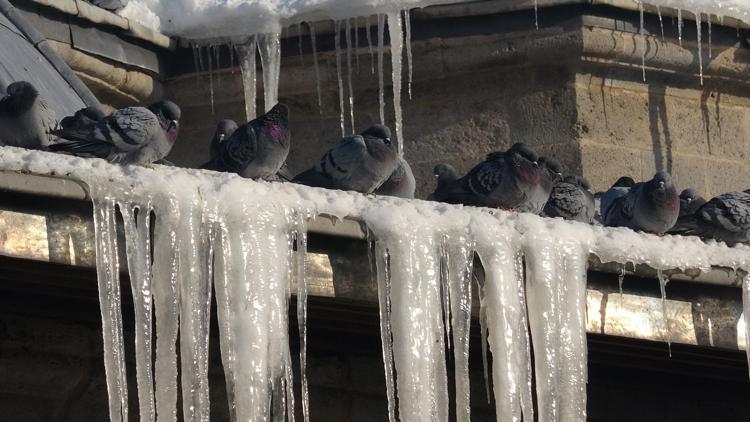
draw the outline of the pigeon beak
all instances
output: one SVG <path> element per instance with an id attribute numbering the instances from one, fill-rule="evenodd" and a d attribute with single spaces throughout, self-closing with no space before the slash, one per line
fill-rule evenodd
<path id="1" fill-rule="evenodd" d="M 666 184 L 662 181 L 659 182 L 659 187 L 663 189 L 665 185 Z"/>
<path id="2" fill-rule="evenodd" d="M 218 140 L 219 138 L 219 143 L 223 142 L 225 138 L 225 134 L 220 134 Z"/>

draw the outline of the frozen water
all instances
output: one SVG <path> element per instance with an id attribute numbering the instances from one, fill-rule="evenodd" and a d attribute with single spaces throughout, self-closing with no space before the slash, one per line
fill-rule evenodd
<path id="1" fill-rule="evenodd" d="M 264 92 L 264 113 L 271 109 L 278 101 L 278 95 L 280 71 L 281 50 L 279 32 L 259 34 L 257 40 L 263 70 Z"/>
<path id="2" fill-rule="evenodd" d="M 385 14 L 378 14 L 377 19 L 378 43 L 377 49 L 378 61 L 378 72 L 379 94 L 379 111 L 381 124 L 385 124 L 385 114 L 384 85 L 384 40 L 385 18 Z"/>
<path id="3" fill-rule="evenodd" d="M 334 35 L 335 53 L 339 100 L 340 122 L 340 126 L 342 137 L 346 135 L 345 126 L 345 120 L 344 89 L 342 79 L 341 46 L 340 38 L 341 26 L 339 21 L 336 21 L 334 27 L 335 34 Z"/>
<path id="4" fill-rule="evenodd" d="M 643 1 L 638 1 L 640 19 L 639 26 L 639 33 L 641 40 L 644 44 L 641 52 L 642 72 L 642 78 L 643 82 L 647 82 L 646 81 L 645 58 L 648 47 L 648 41 L 644 35 L 644 16 Z"/>
<path id="5" fill-rule="evenodd" d="M 702 43 L 702 35 L 701 16 L 701 12 L 696 12 L 695 17 L 697 33 L 697 42 L 699 66 L 700 78 L 700 84 L 703 85 L 703 66 Z"/>
<path id="6" fill-rule="evenodd" d="M 395 129 L 397 144 L 397 151 L 403 155 L 402 124 L 401 93 L 402 85 L 402 64 L 403 42 L 404 44 L 402 25 L 402 16 L 400 12 L 395 13 L 388 13 L 388 24 L 390 39 L 392 76 L 393 96 L 393 103 L 395 118 Z"/>
<path id="7" fill-rule="evenodd" d="M 257 85 L 256 48 L 256 37 L 252 36 L 249 41 L 245 44 L 237 46 L 239 60 L 242 79 L 245 104 L 246 119 L 249 121 L 255 118 L 257 114 L 256 105 L 257 91 L 256 93 Z"/>
<path id="8" fill-rule="evenodd" d="M 309 27 L 312 48 L 314 68 L 316 81 L 317 102 L 318 104 L 319 112 L 322 113 L 322 103 L 321 84 L 319 66 L 317 50 L 316 38 L 316 34 L 314 24 L 308 22 L 308 29 Z"/>
<path id="9" fill-rule="evenodd" d="M 412 73 L 413 63 L 411 43 L 412 43 L 410 10 L 406 9 L 408 10 L 404 10 L 405 37 L 405 42 L 407 56 L 408 76 L 408 94 L 410 101 L 412 98 Z"/>
<path id="10" fill-rule="evenodd" d="M 444 421 L 449 407 L 445 338 L 450 327 L 456 366 L 455 383 L 457 420 L 466 421 L 470 416 L 466 369 L 471 295 L 470 268 L 475 252 L 481 261 L 485 276 L 480 280 L 481 320 L 493 358 L 492 371 L 497 420 L 533 420 L 530 341 L 534 346 L 539 420 L 581 420 L 585 418 L 587 373 L 584 312 L 587 258 L 593 253 L 603 262 L 646 264 L 658 270 L 695 268 L 706 269 L 712 265 L 747 269 L 750 249 L 677 236 L 656 237 L 621 228 L 606 228 L 529 215 L 393 198 L 377 197 L 277 183 L 255 182 L 227 174 L 163 167 L 117 167 L 97 159 L 84 159 L 6 147 L 0 157 L 0 169 L 44 174 L 67 174 L 88 184 L 94 203 L 105 365 L 112 420 L 127 420 L 127 396 L 118 273 L 119 267 L 115 218 L 118 207 L 126 226 L 126 251 L 132 280 L 136 321 L 136 369 L 141 420 L 207 420 L 210 402 L 207 380 L 211 281 L 216 292 L 219 339 L 232 420 L 293 420 L 292 368 L 288 334 L 288 309 L 292 286 L 296 283 L 303 394 L 306 401 L 305 357 L 306 343 L 305 221 L 320 213 L 363 220 L 375 241 L 382 342 L 389 403 L 389 420 L 396 421 L 396 402 L 401 421 Z M 148 308 L 153 300 L 156 355 L 154 369 L 148 365 Z M 149 210 L 153 210 L 153 264 L 149 270 Z M 177 349 L 179 335 L 181 371 L 178 387 Z M 182 390 L 183 409 L 177 410 L 178 388 Z M 309 408 L 303 400 L 304 417 L 309 418 Z M 745 305 L 750 301 L 746 279 Z"/>
<path id="11" fill-rule="evenodd" d="M 704 13 L 727 17 L 731 17 L 746 23 L 750 23 L 750 3 L 745 0 L 647 0 L 644 2 L 654 6 L 672 8 L 670 9 L 698 11 Z"/>
<path id="12" fill-rule="evenodd" d="M 351 33 L 352 29 L 350 19 L 346 19 L 346 31 L 347 53 L 347 71 L 348 97 L 351 126 L 351 133 L 355 133 L 356 131 L 354 120 L 354 102 L 352 82 L 352 47 L 353 49 Z"/>

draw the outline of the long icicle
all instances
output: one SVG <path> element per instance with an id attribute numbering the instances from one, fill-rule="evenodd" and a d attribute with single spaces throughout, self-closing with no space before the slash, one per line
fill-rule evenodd
<path id="1" fill-rule="evenodd" d="M 375 74 L 374 59 L 374 54 L 371 36 L 370 17 L 369 15 L 365 18 L 366 38 L 368 47 L 368 51 L 370 56 L 371 68 L 371 74 L 373 75 Z"/>
<path id="2" fill-rule="evenodd" d="M 296 258 L 292 261 L 295 265 L 295 276 L 297 288 L 297 319 L 300 343 L 300 365 L 301 393 L 303 417 L 305 422 L 309 422 L 310 418 L 309 411 L 309 400 L 308 385 L 306 373 L 307 333 L 306 327 L 307 319 L 307 306 L 308 290 L 306 272 L 307 230 L 304 216 L 298 213 L 295 224 L 296 252 L 295 250 Z"/>
<path id="3" fill-rule="evenodd" d="M 412 54 L 411 41 L 412 43 L 411 28 L 410 10 L 405 8 L 404 12 L 405 36 L 405 43 L 407 60 L 408 74 L 408 94 L 410 101 L 412 98 L 412 77 L 413 71 Z"/>
<path id="4" fill-rule="evenodd" d="M 402 18 L 400 11 L 395 13 L 388 13 L 388 24 L 390 40 L 393 94 L 393 103 L 395 119 L 395 128 L 397 143 L 397 150 L 399 155 L 403 155 L 402 116 L 401 100 L 402 78 L 402 58 L 404 38 L 403 40 Z"/>
<path id="5" fill-rule="evenodd" d="M 708 37 L 708 58 L 711 59 L 712 57 L 712 24 L 711 13 L 707 14 Z"/>
<path id="6" fill-rule="evenodd" d="M 665 42 L 665 35 L 663 21 L 663 19 L 660 8 L 657 4 L 656 8 L 659 21 L 660 25 L 661 35 L 662 42 Z"/>
<path id="7" fill-rule="evenodd" d="M 210 96 L 211 114 L 214 115 L 215 113 L 215 100 L 214 102 L 215 97 L 214 93 L 213 76 L 213 57 L 212 52 L 213 46 L 210 45 L 206 47 L 208 64 L 209 88 Z"/>
<path id="8" fill-rule="evenodd" d="M 94 199 L 94 224 L 95 228 L 98 289 L 102 320 L 104 365 L 109 399 L 109 415 L 112 422 L 128 421 L 128 398 L 122 327 L 122 319 L 119 274 L 118 247 L 114 200 L 110 198 Z"/>
<path id="9" fill-rule="evenodd" d="M 240 65 L 241 76 L 243 81 L 243 88 L 245 104 L 245 112 L 247 121 L 254 119 L 257 114 L 256 106 L 257 90 L 257 78 L 256 55 L 257 44 L 255 36 L 252 36 L 249 41 L 245 44 L 237 46 Z"/>
<path id="10" fill-rule="evenodd" d="M 336 21 L 334 27 L 335 34 L 334 35 L 335 50 L 336 66 L 338 89 L 339 102 L 340 120 L 340 126 L 342 137 L 345 136 L 345 111 L 343 87 L 341 69 L 342 65 L 341 60 L 341 51 L 340 38 L 341 26 L 340 21 Z"/>
<path id="11" fill-rule="evenodd" d="M 391 321 L 391 305 L 390 301 L 391 293 L 391 285 L 388 252 L 384 246 L 376 241 L 375 246 L 376 274 L 378 287 L 379 306 L 380 326 L 382 349 L 385 374 L 387 399 L 388 401 L 388 416 L 389 422 L 395 422 L 395 382 L 393 348 L 393 339 Z"/>
<path id="12" fill-rule="evenodd" d="M 745 327 L 745 346 L 746 354 L 748 362 L 748 366 L 750 369 L 750 274 L 746 274 L 743 280 L 743 286 L 742 284 L 743 292 L 742 300 L 743 306 L 743 315 Z"/>
<path id="13" fill-rule="evenodd" d="M 351 127 L 351 133 L 356 133 L 354 121 L 354 95 L 352 85 L 352 45 L 351 28 L 350 19 L 346 19 L 346 31 L 347 53 L 347 69 L 348 91 L 348 96 Z"/>
<path id="14" fill-rule="evenodd" d="M 682 11 L 681 9 L 677 9 L 677 16 L 678 34 L 678 38 L 679 46 L 682 47 L 682 36 L 683 22 Z"/>
<path id="15" fill-rule="evenodd" d="M 695 12 L 695 17 L 697 32 L 697 39 L 699 66 L 700 83 L 703 87 L 703 67 L 702 44 L 702 35 L 701 16 L 701 12 Z"/>
<path id="16" fill-rule="evenodd" d="M 358 17 L 353 18 L 354 23 L 353 27 L 354 35 L 354 48 L 355 48 L 354 52 L 356 60 L 356 71 L 359 76 L 360 70 L 360 62 L 359 45 L 360 47 L 359 40 L 359 26 Z"/>
<path id="17" fill-rule="evenodd" d="M 384 94 L 384 38 L 385 14 L 378 14 L 378 45 L 377 49 L 378 57 L 378 71 L 379 93 L 379 105 L 380 123 L 385 125 L 385 113 L 384 109 L 385 105 Z"/>
<path id="18" fill-rule="evenodd" d="M 310 34 L 313 55 L 314 71 L 315 71 L 316 83 L 317 100 L 319 113 L 322 114 L 322 103 L 321 84 L 319 66 L 317 50 L 315 28 L 313 23 L 308 22 L 308 27 Z"/>
<path id="19" fill-rule="evenodd" d="M 643 1 L 639 0 L 638 4 L 639 6 L 640 21 L 639 32 L 640 37 L 644 45 L 641 52 L 642 70 L 642 76 L 643 82 L 646 82 L 646 74 L 645 61 L 646 51 L 648 47 L 648 42 L 644 34 L 644 16 Z"/>
<path id="20" fill-rule="evenodd" d="M 280 36 L 278 32 L 259 35 L 258 40 L 261 61 L 261 65 L 263 69 L 264 93 L 264 111 L 270 110 L 278 101 L 280 67 L 281 53 Z"/>
<path id="21" fill-rule="evenodd" d="M 669 281 L 667 277 L 659 269 L 657 272 L 657 276 L 659 283 L 661 296 L 662 312 L 662 316 L 664 320 L 664 324 L 666 340 L 668 344 L 669 357 L 672 358 L 671 343 L 671 330 L 669 318 L 667 310 L 666 286 Z"/>

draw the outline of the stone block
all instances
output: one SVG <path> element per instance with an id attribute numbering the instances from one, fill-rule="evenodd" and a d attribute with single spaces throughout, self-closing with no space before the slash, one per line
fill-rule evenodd
<path id="1" fill-rule="evenodd" d="M 581 165 L 583 172 L 583 176 L 587 178 L 590 182 L 594 191 L 600 191 L 608 189 L 618 178 L 624 175 L 629 175 L 635 179 L 641 177 L 642 172 L 641 161 L 641 151 L 627 148 L 595 143 L 591 140 L 584 138 L 581 143 Z"/>
<path id="2" fill-rule="evenodd" d="M 747 163 L 739 163 L 722 160 L 706 160 L 706 176 L 709 196 L 715 196 L 729 191 L 744 190 L 750 188 L 750 168 Z"/>

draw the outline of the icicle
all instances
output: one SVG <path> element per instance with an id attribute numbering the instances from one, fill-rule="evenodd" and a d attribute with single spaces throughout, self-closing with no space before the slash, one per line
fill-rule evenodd
<path id="1" fill-rule="evenodd" d="M 151 255 L 150 222 L 151 210 L 149 206 L 141 208 L 135 207 L 131 204 L 121 205 L 119 207 L 123 219 L 130 281 L 134 307 L 135 325 L 135 345 L 137 382 L 140 420 L 144 422 L 155 421 L 155 409 L 152 358 L 152 317 L 151 266 Z"/>
<path id="2" fill-rule="evenodd" d="M 306 373 L 307 329 L 306 331 L 307 311 L 307 302 L 308 290 L 306 274 L 307 229 L 306 226 L 306 220 L 303 215 L 298 214 L 295 222 L 294 235 L 296 243 L 296 247 L 292 261 L 295 266 L 295 277 L 297 289 L 297 320 L 300 342 L 300 363 L 301 393 L 303 417 L 305 422 L 309 422 L 310 418 L 309 413 L 309 400 L 308 385 Z"/>
<path id="3" fill-rule="evenodd" d="M 485 275 L 483 299 L 485 303 L 489 345 L 493 358 L 492 371 L 494 396 L 496 407 L 496 420 L 501 421 L 534 421 L 531 387 L 531 367 L 523 282 L 522 258 L 517 240 L 516 232 L 507 224 L 498 224 L 498 220 L 488 216 L 486 221 L 478 221 L 472 232 L 476 238 L 476 251 L 481 260 Z M 539 420 L 553 420 L 540 418 Z"/>
<path id="4" fill-rule="evenodd" d="M 410 101 L 412 98 L 412 59 L 411 36 L 410 9 L 404 9 L 405 35 L 405 43 L 407 56 L 408 76 L 408 94 Z"/>
<path id="5" fill-rule="evenodd" d="M 384 75 L 383 77 L 384 69 L 384 35 L 385 15 L 381 14 L 378 14 L 378 70 L 379 92 L 379 103 L 380 123 L 385 125 L 385 117 L 384 108 L 385 104 L 384 99 Z"/>
<path id="6" fill-rule="evenodd" d="M 376 253 L 375 257 L 376 261 L 379 305 L 380 327 L 383 358 L 385 371 L 386 389 L 388 404 L 388 410 L 389 422 L 395 422 L 395 388 L 393 346 L 393 339 L 391 321 L 391 280 L 389 268 L 389 258 L 387 250 L 382 244 L 375 242 Z"/>
<path id="7" fill-rule="evenodd" d="M 666 293 L 666 286 L 669 281 L 667 277 L 660 271 L 662 270 L 657 270 L 657 277 L 659 281 L 661 295 L 662 311 L 664 322 L 665 332 L 666 336 L 666 340 L 668 344 L 669 355 L 670 359 L 672 357 L 671 346 L 671 329 L 667 310 Z"/>
<path id="8" fill-rule="evenodd" d="M 681 9 L 677 9 L 677 17 L 678 23 L 677 21 L 678 29 L 678 39 L 680 47 L 682 47 L 682 34 L 683 24 L 682 11 Z"/>
<path id="9" fill-rule="evenodd" d="M 199 48 L 196 43 L 191 44 L 191 45 L 193 57 L 194 65 L 196 76 L 196 86 L 200 88 L 200 77 L 198 74 L 202 72 L 202 70 L 200 66 L 199 58 L 200 52 Z"/>
<path id="10" fill-rule="evenodd" d="M 279 78 L 280 70 L 281 46 L 278 32 L 262 34 L 258 35 L 258 43 L 261 61 L 261 65 L 263 69 L 264 93 L 264 111 L 270 110 L 278 101 Z"/>
<path id="11" fill-rule="evenodd" d="M 371 36 L 370 18 L 368 15 L 365 22 L 366 32 L 366 36 L 368 47 L 368 51 L 370 56 L 371 62 L 371 74 L 373 75 L 375 74 L 374 67 L 374 54 Z"/>
<path id="12" fill-rule="evenodd" d="M 528 312 L 535 355 L 536 383 L 539 417 L 540 421 L 586 421 L 586 384 L 587 380 L 585 318 L 586 294 L 586 270 L 588 255 L 588 246 L 573 236 L 565 237 L 540 224 L 526 239 L 525 249 L 526 253 Z"/>
<path id="13" fill-rule="evenodd" d="M 310 34 L 313 56 L 314 68 L 316 80 L 316 86 L 317 98 L 319 113 L 323 114 L 322 113 L 322 101 L 321 86 L 319 66 L 317 51 L 316 38 L 314 24 L 308 22 L 308 27 Z"/>
<path id="14" fill-rule="evenodd" d="M 534 0 L 534 9 L 535 27 L 537 31 L 539 29 L 538 14 L 538 0 Z"/>
<path id="15" fill-rule="evenodd" d="M 118 256 L 118 245 L 115 214 L 115 202 L 110 198 L 105 198 L 100 200 L 94 199 L 94 216 L 98 287 L 102 321 L 104 357 L 104 362 L 109 400 L 109 414 L 111 422 L 128 421 L 128 402 L 127 381 L 124 354 Z"/>
<path id="16" fill-rule="evenodd" d="M 642 0 L 639 0 L 638 5 L 639 3 L 639 12 L 640 16 L 639 31 L 640 37 L 644 44 L 644 46 L 641 52 L 642 66 L 642 76 L 643 82 L 646 82 L 646 76 L 645 61 L 646 51 L 648 47 L 648 42 L 644 34 L 644 13 L 643 4 Z"/>
<path id="17" fill-rule="evenodd" d="M 622 298 L 623 292 L 623 285 L 625 274 L 625 264 L 623 264 L 623 265 L 620 272 L 618 276 L 618 284 L 620 297 Z"/>
<path id="18" fill-rule="evenodd" d="M 244 94 L 246 118 L 249 121 L 255 118 L 257 114 L 256 106 L 257 88 L 256 48 L 256 38 L 254 35 L 246 44 L 237 46 Z"/>
<path id="19" fill-rule="evenodd" d="M 356 133 L 354 121 L 354 102 L 352 84 L 352 62 L 351 58 L 352 54 L 352 47 L 351 28 L 350 21 L 348 18 L 346 21 L 347 63 L 348 95 L 351 126 L 351 133 Z"/>
<path id="20" fill-rule="evenodd" d="M 359 39 L 359 33 L 358 18 L 353 18 L 354 24 L 353 28 L 354 32 L 354 46 L 355 50 L 356 66 L 357 74 L 361 73 L 360 72 L 360 68 Z"/>
<path id="21" fill-rule="evenodd" d="M 470 422 L 470 394 L 469 371 L 469 340 L 471 316 L 471 283 L 473 251 L 473 246 L 469 241 L 465 233 L 459 233 L 448 237 L 448 243 L 446 247 L 448 291 L 444 293 L 450 297 L 450 319 L 449 324 L 445 324 L 447 331 L 448 327 L 452 327 L 453 333 L 453 348 L 455 365 L 456 401 L 455 405 L 457 418 L 457 422 Z"/>
<path id="22" fill-rule="evenodd" d="M 665 42 L 665 34 L 664 29 L 663 20 L 660 8 L 657 4 L 656 8 L 659 21 L 660 25 L 661 34 L 662 42 Z"/>
<path id="23" fill-rule="evenodd" d="M 440 271 L 440 283 L 441 293 L 443 301 L 442 306 L 443 322 L 446 334 L 446 349 L 450 350 L 452 346 L 451 325 L 451 305 L 450 286 L 448 268 L 452 261 L 448 253 L 447 235 L 443 235 L 440 245 L 440 259 L 439 263 Z"/>
<path id="24" fill-rule="evenodd" d="M 710 60 L 712 57 L 712 23 L 711 14 L 707 14 L 708 35 L 708 56 Z"/>
<path id="25" fill-rule="evenodd" d="M 302 34 L 303 23 L 301 22 L 297 24 L 298 38 L 298 53 L 300 58 L 300 62 L 301 66 L 304 66 L 304 62 L 303 43 L 302 44 L 303 32 Z"/>
<path id="26" fill-rule="evenodd" d="M 210 45 L 206 47 L 208 63 L 209 87 L 210 98 L 211 112 L 212 115 L 215 114 L 214 92 L 213 79 L 213 61 L 212 52 L 213 46 Z"/>
<path id="27" fill-rule="evenodd" d="M 403 41 L 402 19 L 400 13 L 388 13 L 388 24 L 390 40 L 392 76 L 393 94 L 393 103 L 395 118 L 395 129 L 397 144 L 397 151 L 401 156 L 403 153 L 402 125 L 401 93 L 402 81 L 402 67 Z"/>
<path id="28" fill-rule="evenodd" d="M 700 83 L 702 87 L 703 83 L 703 68 L 702 47 L 702 42 L 701 37 L 702 39 L 701 17 L 701 13 L 696 11 L 695 16 L 697 31 L 698 56 L 699 61 Z"/>
<path id="29" fill-rule="evenodd" d="M 215 64 L 214 68 L 216 73 L 217 84 L 217 88 L 221 86 L 221 74 L 220 70 L 221 66 L 220 59 L 221 58 L 220 53 L 220 45 L 216 45 L 212 48 L 214 48 L 214 58 Z"/>
<path id="30" fill-rule="evenodd" d="M 480 328 L 482 358 L 483 368 L 483 376 L 484 380 L 487 403 L 491 403 L 491 391 L 489 381 L 488 366 L 488 353 L 487 346 L 488 348 L 487 331 L 487 307 L 483 285 L 479 285 L 479 280 L 477 280 L 478 288 L 478 293 L 480 304 L 479 318 Z"/>
<path id="31" fill-rule="evenodd" d="M 748 363 L 750 369 L 750 275 L 746 274 L 743 280 L 743 294 L 742 298 L 743 306 L 743 315 L 745 327 L 745 347 Z"/>
<path id="32" fill-rule="evenodd" d="M 334 27 L 335 32 L 334 36 L 335 48 L 336 66 L 338 87 L 340 118 L 340 125 L 342 136 L 345 136 L 345 118 L 344 91 L 341 70 L 342 65 L 341 60 L 341 50 L 340 39 L 341 25 L 339 21 L 336 21 Z"/>

